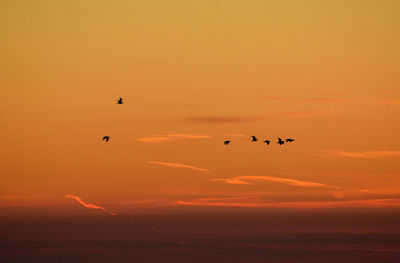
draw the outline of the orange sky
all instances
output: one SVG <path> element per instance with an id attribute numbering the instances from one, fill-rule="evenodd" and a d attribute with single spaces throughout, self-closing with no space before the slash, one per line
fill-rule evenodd
<path id="1" fill-rule="evenodd" d="M 329 202 L 356 205 L 400 205 L 400 144 L 399 137 L 400 89 L 400 34 L 400 3 L 396 1 L 349 0 L 321 1 L 232 1 L 82 1 L 19 0 L 0 2 L 1 53 L 0 72 L 1 101 L 0 196 L 0 205 L 39 204 L 49 199 L 64 203 L 68 194 L 79 197 L 91 204 L 132 204 L 209 205 L 211 199 L 222 205 L 266 206 L 294 204 L 299 207 Z M 270 146 L 250 142 L 250 135 L 274 141 Z M 277 137 L 296 139 L 294 143 L 282 146 L 275 144 Z M 122 106 L 115 103 L 120 96 L 127 101 Z M 108 144 L 101 140 L 104 135 L 111 136 Z M 222 142 L 229 138 L 232 142 L 227 148 Z"/>

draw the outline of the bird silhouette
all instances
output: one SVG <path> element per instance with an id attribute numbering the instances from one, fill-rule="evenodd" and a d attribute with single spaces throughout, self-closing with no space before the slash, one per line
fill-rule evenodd
<path id="1" fill-rule="evenodd" d="M 255 136 L 251 136 L 253 142 L 258 141 L 256 137 Z"/>
<path id="2" fill-rule="evenodd" d="M 277 143 L 281 145 L 285 144 L 284 143 L 284 141 L 280 138 L 278 136 L 278 142 Z"/>
<path id="3" fill-rule="evenodd" d="M 264 140 L 264 141 L 268 146 L 270 143 L 270 141 L 268 140 Z"/>
<path id="4" fill-rule="evenodd" d="M 117 104 L 123 104 L 123 99 L 121 97 L 117 100 Z"/>
<path id="5" fill-rule="evenodd" d="M 291 138 L 289 138 L 285 140 L 287 141 L 285 142 L 293 142 L 295 140 Z"/>
<path id="6" fill-rule="evenodd" d="M 104 136 L 102 140 L 104 141 L 104 139 L 107 143 L 109 140 L 109 136 Z"/>
<path id="7" fill-rule="evenodd" d="M 230 145 L 228 144 L 232 141 L 227 140 L 225 142 L 224 140 L 224 145 Z"/>

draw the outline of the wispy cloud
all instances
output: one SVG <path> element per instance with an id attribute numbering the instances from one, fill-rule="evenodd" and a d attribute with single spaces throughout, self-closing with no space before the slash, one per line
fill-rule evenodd
<path id="1" fill-rule="evenodd" d="M 109 211 L 105 208 L 97 205 L 84 202 L 80 197 L 74 195 L 68 194 L 67 193 L 66 198 L 69 198 L 75 200 L 83 206 L 87 208 L 101 210 L 109 214 L 114 216 L 118 214 Z"/>
<path id="2" fill-rule="evenodd" d="M 341 99 L 323 98 L 318 98 L 312 99 L 312 98 L 310 99 L 303 99 L 302 101 L 306 102 L 321 103 L 346 103 L 353 102 L 353 100 L 345 99 Z"/>
<path id="3" fill-rule="evenodd" d="M 247 198 L 235 200 L 236 199 L 216 198 L 197 198 L 199 199 L 183 200 L 176 201 L 176 204 L 187 206 L 207 206 L 230 207 L 266 208 L 293 208 L 297 209 L 314 208 L 343 208 L 347 207 L 384 208 L 400 208 L 400 199 L 394 198 L 383 198 L 375 199 L 355 200 L 333 201 L 308 201 L 276 202 L 255 198 Z"/>
<path id="4" fill-rule="evenodd" d="M 316 154 L 322 156 L 339 156 L 355 158 L 372 159 L 384 159 L 396 157 L 400 156 L 400 151 L 384 150 L 371 150 L 358 152 L 354 152 L 339 150 L 323 150 Z"/>
<path id="5" fill-rule="evenodd" d="M 269 96 L 265 96 L 261 98 L 265 99 L 278 101 L 289 102 L 299 102 L 308 103 L 306 102 L 313 103 L 344 103 L 353 102 L 353 100 L 347 99 L 327 98 L 297 98 L 277 97 Z"/>
<path id="6" fill-rule="evenodd" d="M 239 197 L 211 198 L 200 198 L 189 200 L 179 200 L 175 202 L 175 203 L 179 205 L 192 206 L 210 206 L 233 207 L 265 207 L 266 205 L 266 201 L 262 199 L 255 197 L 239 196 Z"/>
<path id="7" fill-rule="evenodd" d="M 268 96 L 263 96 L 262 99 L 285 102 L 306 103 L 318 103 L 325 104 L 332 103 L 330 104 L 345 103 L 364 103 L 373 104 L 394 105 L 400 105 L 400 99 L 361 99 L 363 98 L 355 99 L 349 99 L 327 98 L 290 98 L 286 97 Z"/>
<path id="8" fill-rule="evenodd" d="M 263 118 L 259 116 L 247 116 L 243 117 L 223 116 L 199 116 L 195 117 L 190 117 L 186 119 L 192 122 L 203 123 L 212 123 L 216 124 L 221 123 L 236 123 L 251 122 L 256 121 L 264 119 Z"/>
<path id="9" fill-rule="evenodd" d="M 188 121 L 199 123 L 219 124 L 234 123 L 244 123 L 251 122 L 264 121 L 269 119 L 269 117 L 305 117 L 322 116 L 326 115 L 325 113 L 313 111 L 306 112 L 298 111 L 294 111 L 292 112 L 281 112 L 261 114 L 253 116 L 244 116 L 240 117 L 226 116 L 200 116 L 187 118 Z"/>
<path id="10" fill-rule="evenodd" d="M 146 137 L 138 138 L 137 141 L 143 142 L 156 143 L 169 141 L 173 141 L 175 140 L 174 138 L 165 136 L 163 137 L 159 136 L 161 137 Z"/>
<path id="11" fill-rule="evenodd" d="M 216 137 L 244 137 L 248 136 L 243 134 L 237 133 L 225 134 L 207 135 L 189 134 L 180 133 L 176 134 L 168 134 L 152 135 L 144 137 L 138 138 L 135 140 L 142 142 L 155 143 L 170 142 L 179 140 L 184 139 L 208 139 Z"/>
<path id="12" fill-rule="evenodd" d="M 249 182 L 260 181 L 264 181 L 273 182 L 291 185 L 301 187 L 325 187 L 338 189 L 339 187 L 314 182 L 302 181 L 294 179 L 278 177 L 270 176 L 261 176 L 246 175 L 242 176 L 239 176 L 231 178 L 213 179 L 209 179 L 212 181 L 220 181 L 225 182 L 231 184 L 236 184 L 249 185 L 253 184 Z"/>
<path id="13" fill-rule="evenodd" d="M 270 116 L 285 117 L 309 117 L 318 116 L 322 116 L 327 115 L 324 113 L 315 111 L 312 111 L 308 112 L 288 112 L 274 113 L 270 113 L 263 115 L 266 117 Z"/>
<path id="14" fill-rule="evenodd" d="M 183 168 L 195 170 L 207 173 L 209 172 L 209 170 L 202 168 L 196 167 L 191 165 L 175 163 L 167 162 L 152 161 L 148 161 L 148 163 L 153 164 L 165 166 L 179 168 Z"/>
<path id="15" fill-rule="evenodd" d="M 336 191 L 332 193 L 333 197 L 337 199 L 355 199 L 366 198 L 373 199 L 385 197 L 392 197 L 394 196 L 386 195 L 377 192 L 365 189 L 341 189 L 340 191 Z"/>
<path id="16" fill-rule="evenodd" d="M 386 105 L 400 105 L 400 99 L 396 99 L 398 100 L 380 100 L 378 103 Z"/>
<path id="17" fill-rule="evenodd" d="M 154 143 L 171 141 L 175 141 L 181 139 L 199 139 L 212 138 L 212 136 L 210 135 L 206 135 L 186 134 L 163 134 L 161 135 L 156 135 L 145 137 L 138 138 L 137 141 Z"/>

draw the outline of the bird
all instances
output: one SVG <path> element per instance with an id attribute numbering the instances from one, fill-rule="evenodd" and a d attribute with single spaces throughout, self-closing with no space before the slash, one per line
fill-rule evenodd
<path id="1" fill-rule="evenodd" d="M 232 141 L 229 140 L 226 140 L 225 142 L 224 140 L 224 145 L 230 145 L 228 144 Z"/>
<path id="2" fill-rule="evenodd" d="M 287 138 L 286 141 L 287 142 L 293 142 L 295 140 L 291 138 Z"/>
<path id="3" fill-rule="evenodd" d="M 107 143 L 109 140 L 109 136 L 104 136 L 102 140 L 104 141 L 104 139 Z"/>
<path id="4" fill-rule="evenodd" d="M 285 144 L 284 143 L 284 141 L 280 138 L 278 136 L 278 142 L 277 143 L 281 145 Z"/>
<path id="5" fill-rule="evenodd" d="M 256 137 L 255 136 L 251 136 L 253 142 L 258 141 Z"/>
<path id="6" fill-rule="evenodd" d="M 117 104 L 123 104 L 123 99 L 121 97 L 117 100 Z"/>
<path id="7" fill-rule="evenodd" d="M 270 141 L 268 140 L 264 140 L 264 141 L 268 146 L 270 143 Z"/>

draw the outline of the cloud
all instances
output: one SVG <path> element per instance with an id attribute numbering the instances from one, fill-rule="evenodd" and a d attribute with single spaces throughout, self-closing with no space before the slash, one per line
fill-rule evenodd
<path id="1" fill-rule="evenodd" d="M 199 123 L 221 124 L 230 123 L 244 123 L 260 121 L 264 121 L 271 117 L 304 117 L 323 116 L 327 114 L 319 112 L 311 111 L 313 112 L 285 112 L 271 113 L 263 114 L 256 116 L 244 116 L 240 117 L 226 116 L 200 116 L 187 118 L 189 121 Z"/>
<path id="2" fill-rule="evenodd" d="M 230 134 L 210 135 L 205 135 L 185 134 L 171 134 L 153 135 L 145 137 L 138 138 L 135 140 L 142 142 L 155 143 L 170 142 L 183 139 L 207 139 L 217 137 L 247 137 L 247 135 L 237 133 L 234 133 Z"/>
<path id="3" fill-rule="evenodd" d="M 326 103 L 324 104 L 330 103 L 334 104 L 335 103 L 355 103 L 353 102 L 362 103 L 376 104 L 391 105 L 400 105 L 400 99 L 383 99 L 379 100 L 372 99 L 374 100 L 366 99 L 348 99 L 326 98 L 292 98 L 282 97 L 266 96 L 261 97 L 264 99 L 278 101 L 287 102 L 308 103 Z"/>
<path id="4" fill-rule="evenodd" d="M 325 156 L 339 156 L 355 158 L 372 159 L 384 159 L 396 157 L 400 156 L 400 151 L 382 150 L 375 151 L 373 150 L 357 152 L 353 152 L 340 150 L 323 150 L 318 153 L 318 155 Z"/>
<path id="5" fill-rule="evenodd" d="M 384 198 L 374 199 L 356 200 L 334 201 L 310 201 L 276 202 L 255 198 L 245 198 L 242 200 L 238 200 L 222 198 L 199 198 L 197 199 L 176 201 L 176 204 L 186 206 L 206 206 L 229 207 L 237 207 L 260 208 L 293 208 L 297 209 L 318 208 L 340 208 L 353 207 L 376 208 L 400 208 L 400 199 L 396 198 Z"/>
<path id="6" fill-rule="evenodd" d="M 400 100 L 382 100 L 378 102 L 379 104 L 390 105 L 400 105 Z"/>
<path id="7" fill-rule="evenodd" d="M 170 141 L 174 141 L 175 139 L 171 137 L 141 137 L 143 138 L 138 138 L 137 141 L 145 142 L 156 143 Z"/>
<path id="8" fill-rule="evenodd" d="M 344 99 L 336 99 L 322 98 L 318 98 L 316 99 L 303 99 L 302 101 L 306 102 L 321 103 L 345 103 L 352 102 L 352 100 Z"/>
<path id="9" fill-rule="evenodd" d="M 187 118 L 188 120 L 192 122 L 203 123 L 212 123 L 216 124 L 221 123 L 236 123 L 251 122 L 261 120 L 264 118 L 255 116 L 242 117 L 222 116 L 198 116 L 196 117 L 191 117 Z"/>
<path id="10" fill-rule="evenodd" d="M 157 135 L 146 137 L 138 138 L 137 141 L 155 143 L 171 141 L 175 141 L 179 139 L 197 139 L 212 138 L 212 136 L 210 135 L 203 135 L 185 134 L 165 134 L 161 135 Z"/>
<path id="11" fill-rule="evenodd" d="M 289 102 L 306 102 L 315 103 L 346 103 L 354 101 L 352 100 L 346 99 L 326 98 L 295 98 L 277 97 L 269 96 L 265 96 L 261 98 L 265 99 L 278 101 Z"/>
<path id="12" fill-rule="evenodd" d="M 264 96 L 261 98 L 265 99 L 279 101 L 290 101 L 290 99 L 284 97 L 268 96 Z"/>
<path id="13" fill-rule="evenodd" d="M 321 112 L 317 112 L 313 111 L 314 112 L 291 112 L 273 113 L 265 114 L 265 116 L 270 116 L 287 117 L 306 117 L 321 116 L 325 115 L 325 114 Z"/>
<path id="14" fill-rule="evenodd" d="M 266 181 L 287 184 L 300 187 L 325 187 L 338 189 L 339 187 L 327 185 L 326 184 L 311 182 L 303 181 L 287 178 L 276 177 L 270 176 L 258 176 L 247 175 L 243 176 L 239 176 L 231 178 L 215 179 L 209 179 L 212 181 L 222 181 L 231 184 L 251 185 L 250 181 Z"/>
<path id="15" fill-rule="evenodd" d="M 190 169 L 199 171 L 207 173 L 210 172 L 206 169 L 197 167 L 191 165 L 175 163 L 165 162 L 152 161 L 148 161 L 148 163 L 171 167 L 182 168 Z"/>
<path id="16" fill-rule="evenodd" d="M 210 179 L 210 181 L 220 181 L 225 182 L 229 184 L 247 185 L 252 185 L 252 184 L 248 182 L 243 180 L 239 177 L 233 177 L 235 178 L 230 178 L 214 179 Z"/>
<path id="17" fill-rule="evenodd" d="M 109 211 L 103 207 L 97 205 L 84 202 L 80 197 L 74 195 L 68 194 L 67 193 L 66 198 L 69 198 L 75 200 L 83 206 L 87 208 L 94 209 L 102 210 L 103 211 L 108 213 L 109 214 L 114 216 L 118 214 Z"/>
<path id="18" fill-rule="evenodd" d="M 235 198 L 201 198 L 190 200 L 179 200 L 175 202 L 175 203 L 179 205 L 190 206 L 210 206 L 231 207 L 263 207 L 267 206 L 265 200 L 260 199 L 256 198 L 238 197 L 233 197 Z"/>
<path id="19" fill-rule="evenodd" d="M 338 199 L 342 199 L 346 198 L 349 199 L 349 198 L 353 199 L 363 197 L 370 197 L 368 198 L 375 197 L 382 197 L 382 194 L 381 194 L 377 192 L 365 189 L 352 189 L 344 190 L 346 189 L 341 189 L 341 191 L 333 192 L 332 194 L 334 198 Z"/>

